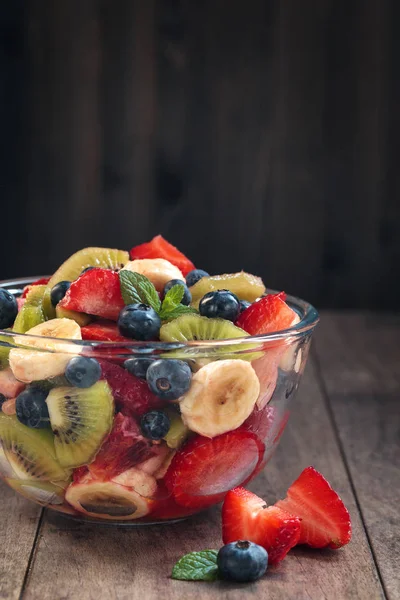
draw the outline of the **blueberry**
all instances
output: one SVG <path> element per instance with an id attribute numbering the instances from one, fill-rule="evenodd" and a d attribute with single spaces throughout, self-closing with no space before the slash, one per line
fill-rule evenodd
<path id="1" fill-rule="evenodd" d="M 4 403 L 7 399 L 4 395 L 5 394 L 0 393 L 0 411 L 1 409 L 1 408 Z"/>
<path id="2" fill-rule="evenodd" d="M 231 292 L 227 290 L 218 290 L 216 291 L 209 292 L 200 300 L 199 307 L 199 311 L 202 316 L 213 318 L 223 318 L 234 322 L 240 313 L 240 304 L 238 298 Z"/>
<path id="3" fill-rule="evenodd" d="M 254 543 L 247 541 L 237 541 L 225 545 L 218 551 L 217 562 L 220 576 L 227 581 L 248 582 L 255 581 L 265 574 L 268 563 L 268 553 L 264 548 Z"/>
<path id="4" fill-rule="evenodd" d="M 166 283 L 163 291 L 164 297 L 168 291 L 175 285 L 180 285 L 184 287 L 184 293 L 183 297 L 181 301 L 181 304 L 185 305 L 189 305 L 190 304 L 192 300 L 192 296 L 185 282 L 181 280 L 177 279 L 173 279 Z"/>
<path id="5" fill-rule="evenodd" d="M 52 305 L 55 306 L 63 299 L 65 295 L 71 284 L 71 282 L 67 281 L 62 281 L 56 284 L 55 284 L 51 291 L 51 297 L 50 295 Z"/>
<path id="6" fill-rule="evenodd" d="M 142 379 L 146 379 L 147 370 L 151 363 L 156 360 L 152 358 L 131 358 L 124 361 L 124 366 L 127 371 L 136 377 Z"/>
<path id="7" fill-rule="evenodd" d="M 18 312 L 18 307 L 16 299 L 11 293 L 4 289 L 0 289 L 0 329 L 4 329 L 8 328 L 12 326 L 14 322 Z"/>
<path id="8" fill-rule="evenodd" d="M 186 283 L 188 287 L 195 285 L 200 279 L 204 277 L 208 277 L 209 275 L 210 274 L 205 271 L 200 269 L 196 269 L 191 271 L 186 275 Z"/>
<path id="9" fill-rule="evenodd" d="M 154 440 L 159 440 L 163 438 L 168 432 L 170 428 L 170 420 L 167 414 L 161 411 L 154 410 L 147 413 L 142 417 L 141 422 L 141 431 L 145 437 Z"/>
<path id="10" fill-rule="evenodd" d="M 251 303 L 247 301 L 243 300 L 241 300 L 239 301 L 240 309 L 240 313 L 244 312 L 244 310 L 245 310 L 251 306 Z"/>
<path id="11" fill-rule="evenodd" d="M 34 386 L 29 386 L 17 396 L 15 406 L 17 419 L 27 427 L 41 429 L 49 426 L 49 415 L 46 400 L 47 394 L 44 390 Z"/>
<path id="12" fill-rule="evenodd" d="M 160 359 L 152 363 L 148 368 L 146 378 L 151 391 L 158 396 L 166 400 L 176 400 L 189 390 L 191 383 L 192 373 L 188 364 L 183 361 L 175 359 Z"/>
<path id="13" fill-rule="evenodd" d="M 100 378 L 102 373 L 100 365 L 96 359 L 82 356 L 76 356 L 71 359 L 68 364 L 65 371 L 65 377 L 70 385 L 80 388 L 88 388 L 95 384 Z"/>
<path id="14" fill-rule="evenodd" d="M 129 304 L 122 309 L 119 315 L 118 326 L 121 335 L 141 341 L 153 340 L 159 337 L 161 322 L 160 318 L 153 308 L 144 304 Z"/>

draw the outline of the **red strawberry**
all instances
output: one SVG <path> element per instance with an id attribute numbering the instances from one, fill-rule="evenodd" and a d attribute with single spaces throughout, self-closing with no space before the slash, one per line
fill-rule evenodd
<path id="1" fill-rule="evenodd" d="M 74 483 L 76 482 L 80 482 L 88 476 L 90 476 L 89 471 L 87 466 L 80 466 L 82 467 L 74 468 L 72 478 Z"/>
<path id="2" fill-rule="evenodd" d="M 298 544 L 307 544 L 312 547 L 317 548 L 328 547 L 335 550 L 348 543 L 351 538 L 351 522 L 349 513 L 341 499 L 322 475 L 311 466 L 304 470 L 296 481 L 289 487 L 286 498 L 277 502 L 276 506 L 301 518 L 301 532 Z"/>
<path id="3" fill-rule="evenodd" d="M 275 564 L 284 559 L 289 550 L 297 544 L 300 536 L 300 520 L 275 506 L 268 507 L 264 500 L 242 487 L 238 487 L 232 490 L 226 495 L 222 510 L 222 535 L 224 544 L 240 540 L 249 540 L 262 546 L 267 550 L 269 563 Z"/>
<path id="4" fill-rule="evenodd" d="M 296 312 L 291 309 L 282 298 L 281 294 L 269 294 L 252 304 L 245 310 L 241 314 L 237 320 L 236 325 L 252 335 L 276 332 L 286 329 L 298 322 L 299 318 Z"/>
<path id="5" fill-rule="evenodd" d="M 264 450 L 264 445 L 254 433 L 240 430 L 234 430 L 211 439 L 200 436 L 193 437 L 174 457 L 165 477 L 165 483 L 174 496 L 176 502 L 184 506 L 195 508 L 204 508 L 220 502 L 224 497 L 228 490 L 237 485 L 247 483 L 253 476 L 263 458 Z"/>
<path id="6" fill-rule="evenodd" d="M 25 298 L 31 289 L 33 287 L 39 285 L 45 285 L 49 282 L 50 278 L 41 278 L 24 287 L 23 292 L 21 296 L 21 298 Z"/>
<path id="7" fill-rule="evenodd" d="M 158 235 L 149 242 L 133 247 L 130 252 L 130 256 L 132 260 L 136 259 L 153 258 L 162 258 L 167 260 L 178 268 L 185 277 L 187 273 L 195 268 L 194 264 L 182 253 L 175 247 L 167 241 L 160 235 Z"/>
<path id="8" fill-rule="evenodd" d="M 59 306 L 65 309 L 89 314 L 101 317 L 105 319 L 117 320 L 121 310 L 125 305 L 121 293 L 120 283 L 118 273 L 107 269 L 95 268 L 84 273 L 75 281 L 71 283 L 71 285 L 66 294 L 59 304 Z"/>
<path id="9" fill-rule="evenodd" d="M 121 335 L 115 322 L 104 320 L 100 320 L 89 324 L 81 328 L 82 340 L 100 341 L 127 342 L 131 342 L 133 341 Z"/>
<path id="10" fill-rule="evenodd" d="M 146 381 L 136 378 L 120 366 L 98 358 L 102 371 L 102 378 L 106 380 L 110 386 L 117 406 L 124 414 L 134 417 L 141 416 L 149 411 L 163 406 L 163 401 L 152 393 L 149 388 Z"/>
<path id="11" fill-rule="evenodd" d="M 106 480 L 111 478 L 151 457 L 153 453 L 151 443 L 142 436 L 139 427 L 136 422 L 132 417 L 118 413 L 114 420 L 112 431 L 106 439 L 93 462 L 88 467 L 91 475 L 96 478 Z"/>

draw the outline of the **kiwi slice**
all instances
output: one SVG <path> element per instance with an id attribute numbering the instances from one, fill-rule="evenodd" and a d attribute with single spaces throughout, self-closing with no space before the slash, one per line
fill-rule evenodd
<path id="1" fill-rule="evenodd" d="M 236 338 L 248 337 L 248 333 L 236 326 L 230 321 L 222 319 L 204 317 L 194 314 L 185 314 L 163 325 L 160 330 L 160 340 L 166 342 L 179 342 L 225 340 Z M 258 345 L 255 343 L 241 344 L 239 345 L 231 345 L 227 344 L 217 348 L 212 346 L 212 344 L 201 347 L 190 347 L 184 348 L 168 353 L 168 358 L 191 358 L 197 361 L 205 358 L 220 359 L 231 359 L 238 358 L 251 361 L 263 355 L 260 353 L 249 352 L 256 349 Z"/>
<path id="2" fill-rule="evenodd" d="M 6 458 L 13 473 L 13 478 L 25 480 L 36 480 L 53 481 L 66 480 L 69 475 L 68 471 L 61 467 L 56 458 L 54 443 L 54 437 L 50 430 L 40 429 L 31 429 L 20 423 L 15 416 L 0 415 L 0 442 L 2 447 L 3 459 Z"/>
<path id="3" fill-rule="evenodd" d="M 83 270 L 88 267 L 98 267 L 114 269 L 118 269 L 124 266 L 129 260 L 129 252 L 116 249 L 94 247 L 90 247 L 80 250 L 71 256 L 61 265 L 48 282 L 46 291 L 43 300 L 43 309 L 47 318 L 54 318 L 55 314 L 55 309 L 51 302 L 50 296 L 51 290 L 55 284 L 65 280 L 70 281 L 77 279 Z"/>
<path id="4" fill-rule="evenodd" d="M 91 316 L 84 313 L 68 310 L 57 305 L 55 309 L 57 318 L 66 318 L 74 320 L 80 327 L 84 327 L 90 323 L 92 319 Z"/>
<path id="5" fill-rule="evenodd" d="M 231 290 L 239 299 L 253 302 L 265 293 L 266 289 L 261 278 L 251 274 L 242 271 L 237 273 L 204 277 L 198 281 L 195 285 L 190 288 L 192 296 L 192 301 L 191 306 L 197 308 L 202 297 L 208 292 L 223 289 Z"/>
<path id="6" fill-rule="evenodd" d="M 46 285 L 39 285 L 37 286 L 33 286 L 27 295 L 24 303 L 15 320 L 13 328 L 14 332 L 23 334 L 32 328 L 46 321 L 43 309 L 43 299 L 46 289 Z"/>
<path id="7" fill-rule="evenodd" d="M 0 336 L 0 370 L 8 366 L 8 359 L 10 351 L 15 346 L 14 342 L 14 338 L 10 336 L 10 337 L 2 335 L 4 336 Z M 7 330 L 10 331 L 12 330 Z"/>
<path id="8" fill-rule="evenodd" d="M 45 506 L 63 504 L 65 492 L 68 482 L 61 482 L 58 484 L 47 482 L 6 478 L 7 484 L 13 489 L 28 499 L 39 503 Z"/>
<path id="9" fill-rule="evenodd" d="M 166 442 L 168 447 L 172 449 L 178 449 L 182 445 L 189 435 L 189 431 L 188 427 L 184 424 L 182 419 L 180 413 L 172 408 L 167 408 L 163 411 L 166 412 L 169 418 L 170 422 L 170 428 L 167 434 L 163 438 Z"/>
<path id="10" fill-rule="evenodd" d="M 105 438 L 111 430 L 114 412 L 114 404 L 111 390 L 105 381 L 99 381 L 89 388 L 57 387 L 51 390 L 46 400 L 49 412 L 50 422 L 55 438 L 54 442 L 57 459 L 62 466 L 72 468 L 87 464 L 93 460 Z"/>

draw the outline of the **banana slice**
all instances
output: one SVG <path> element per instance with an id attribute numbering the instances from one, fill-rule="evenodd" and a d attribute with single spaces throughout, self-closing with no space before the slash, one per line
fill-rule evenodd
<path id="1" fill-rule="evenodd" d="M 168 261 L 164 259 L 159 258 L 157 259 L 137 259 L 129 262 L 121 269 L 139 273 L 148 278 L 159 292 L 163 291 L 165 284 L 172 279 L 178 279 L 184 281 L 186 281 L 182 273 L 178 268 Z"/>
<path id="2" fill-rule="evenodd" d="M 157 489 L 157 483 L 154 477 L 136 467 L 130 469 L 125 471 L 112 479 L 113 482 L 131 489 L 144 498 L 149 498 L 153 496 Z"/>
<path id="3" fill-rule="evenodd" d="M 241 360 L 222 360 L 213 362 L 203 367 L 193 376 L 190 390 L 180 400 L 180 407 L 183 420 L 189 429 L 207 437 L 211 438 L 237 428 L 244 422 L 251 413 L 258 398 L 260 390 L 260 383 L 254 370 L 248 362 Z"/>
<path id="4" fill-rule="evenodd" d="M 25 383 L 52 378 L 63 374 L 70 359 L 81 352 L 81 348 L 77 345 L 67 341 L 58 342 L 52 338 L 57 338 L 68 340 L 82 340 L 80 326 L 72 319 L 57 318 L 37 325 L 25 333 L 37 337 L 32 339 L 24 336 L 14 336 L 15 343 L 22 347 L 11 349 L 9 356 L 9 363 L 15 378 Z M 32 346 L 33 350 L 25 349 Z"/>

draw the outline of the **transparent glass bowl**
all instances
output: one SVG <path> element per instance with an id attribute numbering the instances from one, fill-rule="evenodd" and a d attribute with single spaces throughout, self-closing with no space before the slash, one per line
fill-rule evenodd
<path id="1" fill-rule="evenodd" d="M 24 386 L 13 378 L 9 363 L 13 350 L 31 365 L 38 365 L 39 371 L 53 374 L 40 384 L 49 392 L 69 385 L 62 375 L 66 365 L 77 354 L 97 358 L 102 368 L 103 378 L 109 383 L 114 399 L 113 414 L 119 415 L 111 433 L 94 450 L 94 462 L 72 469 L 59 466 L 52 429 L 33 429 L 20 424 L 13 412 L 12 403 L 3 404 L 3 413 L 0 417 L 0 474 L 11 487 L 26 497 L 48 508 L 86 520 L 125 524 L 153 523 L 186 517 L 221 501 L 228 490 L 249 482 L 265 467 L 275 450 L 289 418 L 290 408 L 306 364 L 312 333 L 318 321 L 318 313 L 310 304 L 289 295 L 286 302 L 299 314 L 300 322 L 289 329 L 271 334 L 227 340 L 190 342 L 185 344 L 154 342 L 110 342 L 69 340 L 0 331 L 0 392 L 5 381 L 8 398 L 19 394 Z M 138 442 L 143 405 L 149 393 L 146 382 L 133 377 L 123 368 L 126 359 L 138 357 L 162 359 L 177 358 L 188 362 L 194 374 L 214 361 L 243 361 L 252 367 L 251 378 L 258 377 L 259 393 L 251 413 L 240 424 L 229 430 L 230 414 L 224 433 L 208 438 L 193 431 L 180 431 L 175 448 L 170 448 L 164 440 L 155 443 L 143 438 Z M 0 287 L 5 288 L 18 297 L 24 287 L 37 278 L 2 281 Z M 178 404 L 157 399 L 156 410 L 166 410 L 172 420 L 180 421 Z M 78 393 L 75 415 L 81 416 L 80 397 Z M 69 403 L 73 390 L 62 390 Z M 236 370 L 244 363 L 232 362 L 230 368 Z M 132 426 L 137 432 L 131 437 Z"/>

